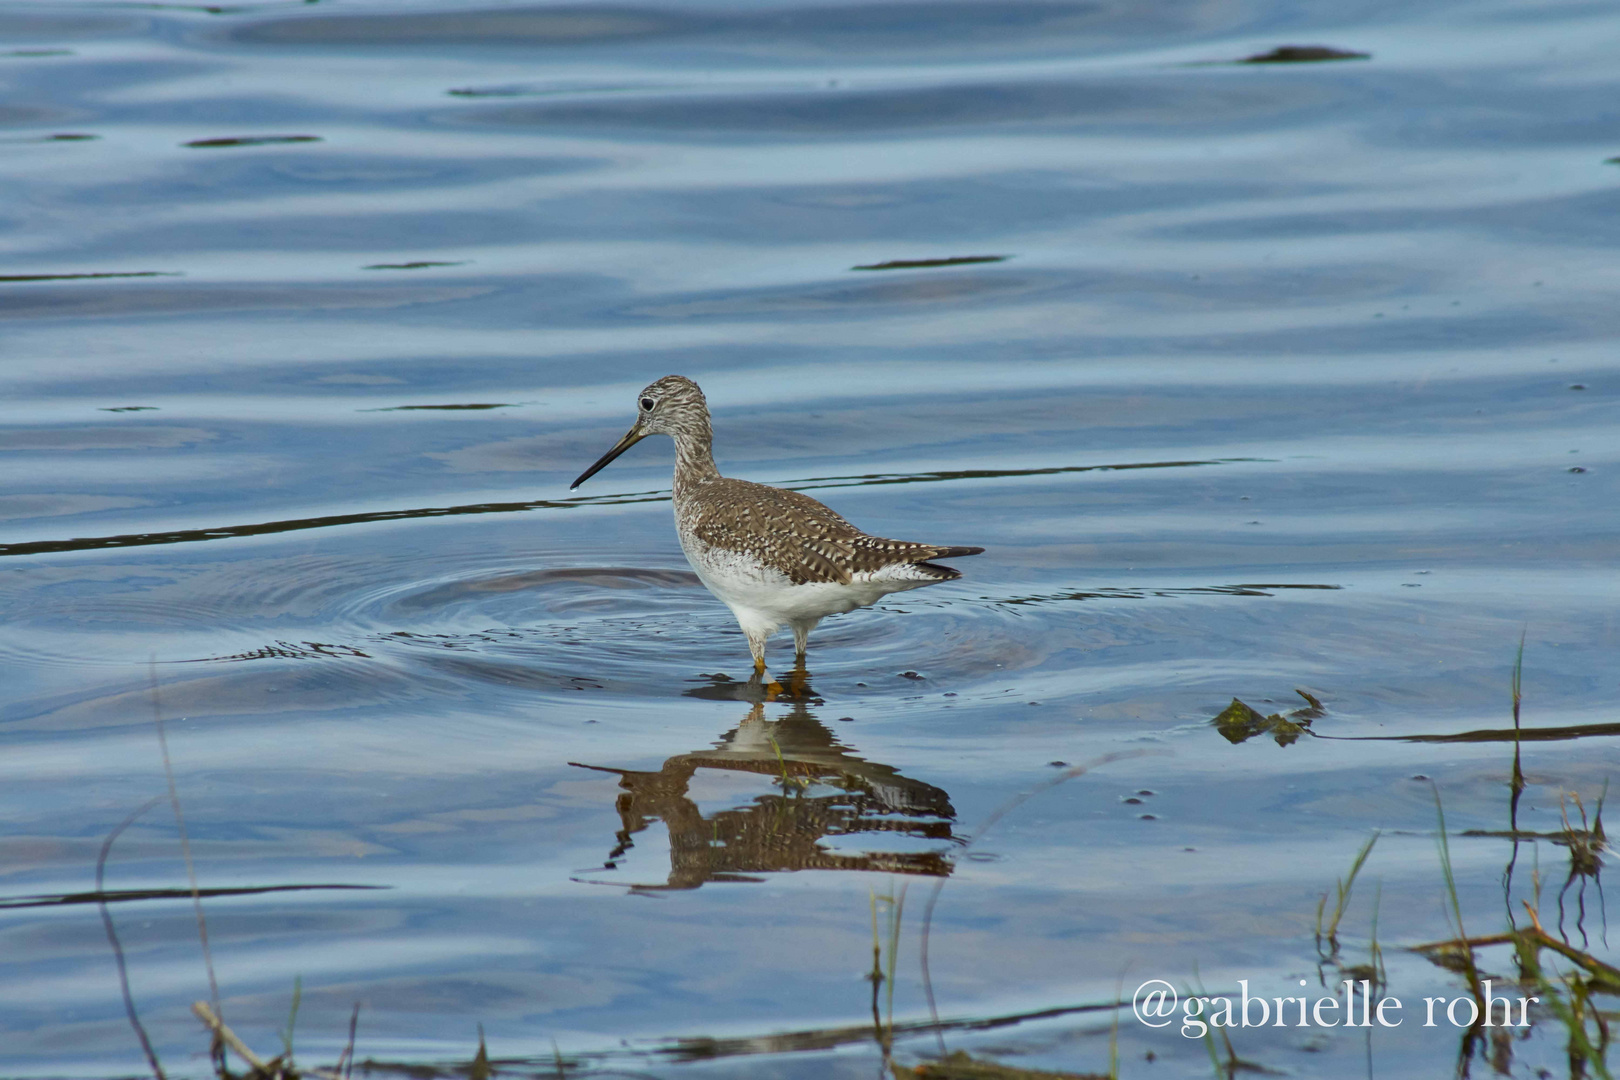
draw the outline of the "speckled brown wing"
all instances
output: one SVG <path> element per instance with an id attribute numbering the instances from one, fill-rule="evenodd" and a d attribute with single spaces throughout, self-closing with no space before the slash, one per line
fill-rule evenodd
<path id="1" fill-rule="evenodd" d="M 691 504 L 690 530 L 698 539 L 711 546 L 746 553 L 783 572 L 793 583 L 826 582 L 849 584 L 854 573 L 872 572 L 895 563 L 920 563 L 927 559 L 978 553 L 983 549 L 941 546 L 891 540 L 866 535 L 835 512 L 802 493 L 726 478 L 705 481 Z"/>

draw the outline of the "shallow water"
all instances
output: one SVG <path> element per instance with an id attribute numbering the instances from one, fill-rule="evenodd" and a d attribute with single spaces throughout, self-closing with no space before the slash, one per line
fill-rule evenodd
<path id="1" fill-rule="evenodd" d="M 1230 1033 L 1239 1058 L 1296 1075 L 1436 1076 L 1454 1067 L 1463 1031 L 1417 1023 L 1423 995 L 1463 996 L 1466 980 L 1405 948 L 1449 936 L 1434 803 L 1440 793 L 1467 932 L 1500 934 L 1537 894 L 1548 931 L 1613 964 L 1599 879 L 1572 871 L 1564 820 L 1592 810 L 1616 764 L 1620 384 L 1615 12 L 1573 4 L 1053 3 L 470 6 L 381 0 L 227 6 L 0 3 L 0 454 L 9 466 L 0 496 L 0 1075 L 106 1077 L 144 1069 L 91 890 L 102 840 L 165 783 L 155 695 L 203 889 L 205 914 L 226 1021 L 268 1056 L 299 986 L 299 1059 L 336 1060 L 359 1001 L 356 1055 L 387 1066 L 466 1067 L 483 1029 L 490 1057 L 520 1071 L 686 1076 L 874 1076 L 873 922 L 906 887 L 892 988 L 898 1062 L 937 1055 L 919 961 L 924 905 L 937 882 L 928 965 L 948 1048 L 1027 1068 L 1106 1072 L 1118 994 L 1151 977 L 1216 991 L 1325 994 L 1378 943 L 1408 1022 L 1367 1032 L 1269 1027 Z M 873 534 L 986 546 L 962 578 L 827 621 L 812 637 L 809 687 L 767 701 L 732 616 L 689 573 L 669 522 L 669 443 L 645 442 L 572 494 L 566 485 L 629 425 L 640 385 L 674 371 L 704 385 L 727 474 L 809 490 Z M 139 1012 L 170 1074 L 205 1075 L 207 1040 L 188 1007 L 209 994 L 172 813 L 159 806 L 120 835 L 106 868 L 107 890 L 170 890 L 111 903 Z M 1206 1046 L 1121 1013 L 1122 1076 L 1209 1075 Z M 1521 1075 L 1570 1072 L 1564 1026 L 1542 1009 L 1527 1040 L 1481 1047 Z M 1318 956 L 1316 910 L 1374 829 L 1383 830 L 1353 890 L 1336 967 Z M 1297 687 L 1323 703 L 1292 728 L 1212 722 L 1236 697 L 1266 715 L 1304 708 Z M 1241 65 L 1278 46 L 1323 44 L 1369 59 Z M 1510 678 L 1521 635 L 1525 728 L 1517 810 Z M 1479 953 L 1499 986 L 1515 970 L 1506 947 Z M 1113 755 L 992 820 L 1014 798 Z"/>

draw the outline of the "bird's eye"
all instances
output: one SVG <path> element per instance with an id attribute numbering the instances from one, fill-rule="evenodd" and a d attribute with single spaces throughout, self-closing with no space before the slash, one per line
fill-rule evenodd
<path id="1" fill-rule="evenodd" d="M 650 411 L 654 408 L 655 400 L 649 397 L 645 397 L 640 400 L 640 407 L 645 411 Z"/>

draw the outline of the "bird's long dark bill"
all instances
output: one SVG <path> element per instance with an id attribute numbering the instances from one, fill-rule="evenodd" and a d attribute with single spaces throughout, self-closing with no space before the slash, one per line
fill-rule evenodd
<path id="1" fill-rule="evenodd" d="M 619 442 L 577 478 L 570 486 L 570 490 L 575 489 L 647 435 L 638 425 L 633 427 Z"/>

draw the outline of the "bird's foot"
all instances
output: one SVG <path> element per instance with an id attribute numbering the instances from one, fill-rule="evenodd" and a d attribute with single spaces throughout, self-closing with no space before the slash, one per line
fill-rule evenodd
<path id="1" fill-rule="evenodd" d="M 784 690 L 783 685 L 771 677 L 768 682 L 764 681 L 767 677 L 767 668 L 762 655 L 755 655 L 754 660 L 754 680 L 761 682 L 766 701 L 774 701 Z"/>

